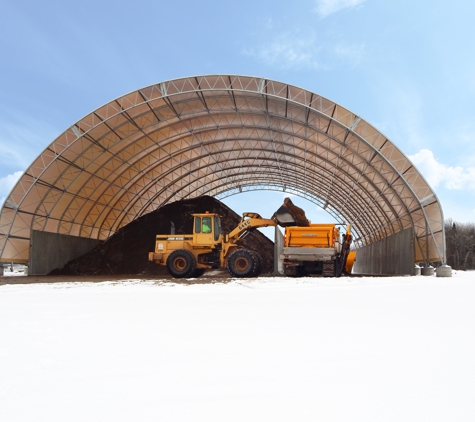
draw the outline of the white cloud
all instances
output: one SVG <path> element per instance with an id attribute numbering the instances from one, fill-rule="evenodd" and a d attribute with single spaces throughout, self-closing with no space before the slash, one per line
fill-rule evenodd
<path id="1" fill-rule="evenodd" d="M 459 166 L 453 167 L 442 164 L 434 157 L 433 152 L 427 149 L 422 149 L 417 153 L 409 157 L 409 158 L 426 179 L 433 189 L 434 188 L 442 184 L 446 189 L 453 190 L 468 190 L 475 191 L 475 167 L 469 167 L 465 169 Z"/>
<path id="2" fill-rule="evenodd" d="M 244 54 L 255 58 L 259 61 L 268 65 L 276 65 L 283 69 L 298 68 L 311 68 L 316 69 L 321 67 L 317 60 L 317 55 L 320 48 L 316 43 L 315 33 L 303 34 L 297 31 L 295 32 L 288 32 L 275 36 L 271 41 L 263 43 L 254 48 L 248 49 L 244 49 Z"/>
<path id="3" fill-rule="evenodd" d="M 9 193 L 19 179 L 23 173 L 23 171 L 18 171 L 14 173 L 0 178 L 0 194 L 5 194 Z"/>
<path id="4" fill-rule="evenodd" d="M 416 85 L 405 78 L 401 78 L 397 81 L 388 76 L 378 76 L 372 82 L 370 87 L 372 100 L 373 105 L 368 109 L 373 118 L 368 118 L 372 123 L 376 127 L 392 140 L 400 149 L 408 154 L 415 152 L 429 145 L 428 134 L 424 122 L 424 112 L 427 106 L 421 93 Z M 430 145 L 434 145 L 435 137 L 430 137 Z"/>
<path id="5" fill-rule="evenodd" d="M 14 173 L 0 178 L 0 207 L 2 206 L 6 198 L 6 196 L 11 190 L 22 175 L 23 173 L 22 171 L 18 171 Z"/>
<path id="6" fill-rule="evenodd" d="M 19 111 L 12 110 L 0 105 L 0 176 L 19 168 L 26 169 L 40 152 L 57 136 L 58 131 L 43 121 Z"/>
<path id="7" fill-rule="evenodd" d="M 266 23 L 265 26 L 266 29 L 271 30 L 273 27 L 273 20 L 270 16 L 270 19 L 269 17 Z"/>
<path id="8" fill-rule="evenodd" d="M 341 44 L 337 44 L 334 49 L 335 54 L 346 61 L 355 64 L 359 64 L 363 59 L 365 52 L 365 44 L 353 44 L 349 45 Z"/>
<path id="9" fill-rule="evenodd" d="M 246 55 L 256 59 L 260 62 L 272 66 L 276 66 L 282 69 L 300 69 L 304 68 L 311 69 L 328 70 L 347 65 L 354 66 L 360 64 L 364 58 L 365 54 L 365 44 L 351 44 L 339 43 L 335 45 L 318 41 L 315 32 L 304 34 L 298 31 L 290 31 L 283 34 L 277 35 L 270 41 L 265 41 L 252 48 L 245 48 L 243 52 Z"/>
<path id="10" fill-rule="evenodd" d="M 366 0 L 316 0 L 316 6 L 314 11 L 320 15 L 320 17 L 324 18 L 329 15 L 337 12 L 341 10 L 355 7 L 360 5 Z"/>

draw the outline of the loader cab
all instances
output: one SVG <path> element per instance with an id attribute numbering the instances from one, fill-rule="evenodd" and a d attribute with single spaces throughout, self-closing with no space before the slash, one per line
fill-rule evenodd
<path id="1" fill-rule="evenodd" d="M 194 218 L 194 243 L 197 245 L 212 245 L 216 243 L 221 242 L 221 223 L 219 215 L 212 213 L 207 213 L 200 214 L 193 214 Z"/>

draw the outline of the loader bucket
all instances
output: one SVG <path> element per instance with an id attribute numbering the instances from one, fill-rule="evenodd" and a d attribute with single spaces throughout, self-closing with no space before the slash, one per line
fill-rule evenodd
<path id="1" fill-rule="evenodd" d="M 274 213 L 273 217 L 276 222 L 282 227 L 293 226 L 303 226 L 305 227 L 311 225 L 306 217 L 305 213 L 302 209 L 297 206 L 293 204 L 290 198 L 285 198 L 282 206 Z"/>
<path id="2" fill-rule="evenodd" d="M 274 214 L 273 217 L 281 227 L 293 226 L 297 225 L 295 219 L 289 211 L 285 206 L 281 206 Z"/>

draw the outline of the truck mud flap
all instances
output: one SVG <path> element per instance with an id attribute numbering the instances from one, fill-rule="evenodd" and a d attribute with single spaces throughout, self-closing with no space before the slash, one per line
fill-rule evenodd
<path id="1" fill-rule="evenodd" d="M 334 277 L 335 275 L 335 261 L 324 261 L 323 264 L 323 271 L 322 273 L 324 277 Z"/>

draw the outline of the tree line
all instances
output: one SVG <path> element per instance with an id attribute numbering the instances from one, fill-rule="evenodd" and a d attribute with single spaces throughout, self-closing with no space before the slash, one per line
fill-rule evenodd
<path id="1" fill-rule="evenodd" d="M 447 219 L 445 223 L 446 248 L 447 264 L 454 269 L 464 270 L 475 269 L 475 222 L 463 223 L 455 222 L 451 219 Z"/>

